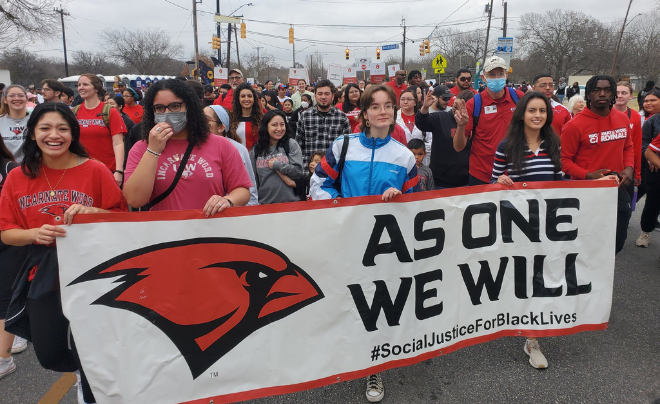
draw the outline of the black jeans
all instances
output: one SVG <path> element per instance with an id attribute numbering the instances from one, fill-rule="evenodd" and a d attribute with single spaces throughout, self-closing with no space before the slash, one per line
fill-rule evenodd
<path id="1" fill-rule="evenodd" d="M 641 218 L 640 223 L 642 231 L 647 233 L 654 230 L 658 216 L 660 213 L 660 172 L 651 172 L 647 170 L 646 173 L 646 199 Z"/>
<path id="2" fill-rule="evenodd" d="M 27 312 L 29 317 L 32 340 L 37 358 L 42 367 L 59 372 L 72 372 L 80 369 L 82 391 L 85 401 L 91 403 L 96 401 L 81 366 L 79 357 L 75 348 L 75 344 L 69 332 L 69 322 L 63 315 L 59 291 L 53 291 L 38 299 L 27 299 Z"/>
<path id="3" fill-rule="evenodd" d="M 627 189 L 628 187 L 619 187 L 618 190 L 617 213 L 615 250 L 615 254 L 617 254 L 622 250 L 627 238 L 627 230 L 632 213 L 631 204 L 631 198 Z"/>
<path id="4" fill-rule="evenodd" d="M 489 184 L 489 182 L 486 182 L 479 179 L 475 177 L 470 174 L 469 177 L 469 181 L 468 185 L 470 186 L 481 185 Z"/>

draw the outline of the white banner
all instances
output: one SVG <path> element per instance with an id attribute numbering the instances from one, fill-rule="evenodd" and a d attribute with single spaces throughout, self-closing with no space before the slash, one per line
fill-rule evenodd
<path id="1" fill-rule="evenodd" d="M 353 83 L 357 83 L 356 68 L 352 66 L 348 67 L 344 67 L 343 72 L 343 82 L 344 84 Z"/>
<path id="2" fill-rule="evenodd" d="M 216 87 L 220 87 L 223 84 L 227 84 L 228 82 L 228 69 L 225 68 L 220 66 L 215 66 L 214 69 L 214 81 L 213 85 Z"/>
<path id="3" fill-rule="evenodd" d="M 568 181 L 563 182 L 519 184 L 509 188 L 493 185 L 445 190 L 398 196 L 394 202 L 381 202 L 381 196 L 232 208 L 216 218 L 204 218 L 200 211 L 80 215 L 58 244 L 62 301 L 88 379 L 99 404 L 140 403 L 189 403 L 230 402 L 301 390 L 361 377 L 393 367 L 408 365 L 464 347 L 504 336 L 551 336 L 607 328 L 612 297 L 617 189 L 606 182 Z"/>
<path id="4" fill-rule="evenodd" d="M 370 73 L 370 79 L 371 83 L 377 84 L 383 82 L 385 79 L 386 70 L 385 65 L 386 64 L 379 62 L 371 64 Z"/>
<path id="5" fill-rule="evenodd" d="M 400 66 L 399 64 L 395 64 L 393 65 L 388 65 L 387 68 L 388 75 L 391 81 L 394 78 L 396 71 L 400 70 Z"/>
<path id="6" fill-rule="evenodd" d="M 309 79 L 307 69 L 305 68 L 290 68 L 289 71 L 289 77 L 288 84 L 291 86 L 296 86 L 299 79 L 304 79 L 308 86 L 311 83 Z"/>
<path id="7" fill-rule="evenodd" d="M 328 66 L 327 75 L 327 79 L 331 81 L 337 87 L 342 85 L 343 77 L 343 67 L 340 65 L 335 65 L 331 64 Z"/>

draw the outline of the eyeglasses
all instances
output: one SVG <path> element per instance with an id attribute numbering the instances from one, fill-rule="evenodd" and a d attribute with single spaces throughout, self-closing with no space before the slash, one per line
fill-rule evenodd
<path id="1" fill-rule="evenodd" d="M 591 93 L 598 94 L 602 92 L 604 92 L 607 94 L 611 94 L 613 93 L 613 89 L 611 87 L 599 88 L 601 87 L 597 87 L 592 90 L 591 89 Z"/>
<path id="2" fill-rule="evenodd" d="M 396 74 L 396 76 L 404 76 L 405 78 L 405 73 L 400 73 Z"/>
<path id="3" fill-rule="evenodd" d="M 17 93 L 19 94 L 9 94 L 5 97 L 9 99 L 15 99 L 13 98 L 19 99 L 23 99 L 27 98 L 25 94 L 21 93 Z"/>
<path id="4" fill-rule="evenodd" d="M 131 96 L 130 94 L 128 95 L 122 95 L 123 98 L 134 98 L 132 94 Z"/>
<path id="5" fill-rule="evenodd" d="M 549 88 L 553 88 L 555 87 L 555 83 L 541 83 L 536 86 L 542 89 Z"/>
<path id="6" fill-rule="evenodd" d="M 229 80 L 238 80 L 242 78 L 241 76 L 233 76 L 229 77 Z"/>
<path id="7" fill-rule="evenodd" d="M 183 102 L 173 102 L 166 106 L 161 104 L 159 104 L 153 105 L 153 109 L 155 113 L 163 113 L 167 110 L 166 109 L 170 111 L 171 112 L 180 112 Z"/>
<path id="8" fill-rule="evenodd" d="M 378 113 L 382 111 L 383 109 L 387 112 L 392 111 L 394 107 L 393 103 L 389 103 L 384 105 L 383 106 L 375 104 L 371 105 L 368 109 L 373 113 Z"/>
<path id="9" fill-rule="evenodd" d="M 472 78 L 470 77 L 461 77 L 460 76 L 459 81 L 464 82 L 466 81 L 471 82 L 472 80 Z"/>
<path id="10" fill-rule="evenodd" d="M 400 102 L 413 102 L 416 100 L 413 98 L 400 98 Z"/>

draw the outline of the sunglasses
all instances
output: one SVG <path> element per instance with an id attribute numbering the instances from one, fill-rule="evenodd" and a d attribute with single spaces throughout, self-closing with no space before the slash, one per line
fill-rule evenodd
<path id="1" fill-rule="evenodd" d="M 470 77 L 461 77 L 460 76 L 459 81 L 463 82 L 468 81 L 472 81 L 472 78 Z"/>

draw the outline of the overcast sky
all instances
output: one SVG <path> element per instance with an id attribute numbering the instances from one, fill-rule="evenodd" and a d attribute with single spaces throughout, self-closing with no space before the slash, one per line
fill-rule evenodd
<path id="1" fill-rule="evenodd" d="M 435 25 L 470 30 L 487 27 L 487 16 L 484 12 L 487 0 L 263 0 L 220 0 L 221 14 L 227 15 L 243 5 L 251 2 L 254 6 L 244 6 L 237 13 L 246 19 L 294 24 L 296 43 L 296 62 L 303 63 L 306 55 L 317 50 L 324 54 L 324 62 L 346 65 L 345 48 L 350 47 L 352 63 L 356 57 L 370 56 L 375 62 L 375 50 L 378 45 L 401 43 L 403 30 L 400 26 L 403 17 L 408 27 L 407 37 L 416 41 L 429 35 Z M 193 0 L 114 0 L 110 2 L 95 0 L 66 0 L 63 4 L 71 15 L 65 21 L 69 57 L 76 51 L 89 51 L 102 52 L 101 43 L 95 33 L 112 28 L 160 28 L 168 33 L 171 39 L 182 44 L 185 49 L 178 59 L 189 60 L 194 51 L 191 13 Z M 521 16 L 527 12 L 548 13 L 557 8 L 584 12 L 604 22 L 623 22 L 628 2 L 624 0 L 508 0 L 508 36 L 519 36 Z M 251 21 L 246 21 L 248 34 L 246 39 L 238 39 L 241 56 L 253 52 L 255 47 L 274 56 L 279 64 L 288 67 L 292 66 L 292 46 L 288 42 L 288 26 Z M 200 50 L 211 51 L 211 36 L 216 32 L 213 18 L 216 8 L 216 0 L 203 0 L 198 6 L 198 33 Z M 62 56 L 61 32 L 54 32 L 52 42 L 30 44 L 25 47 L 46 56 Z M 494 0 L 492 26 L 490 37 L 502 36 L 503 1 Z M 634 0 L 628 19 L 654 8 L 655 0 Z M 419 44 L 407 43 L 406 55 L 410 58 L 418 55 Z M 322 27 L 318 25 L 346 25 L 359 27 Z M 381 52 L 384 60 L 391 51 L 400 55 L 400 50 Z M 389 27 L 363 28 L 376 25 Z M 227 43 L 223 37 L 223 53 Z M 284 37 L 276 38 L 257 33 Z M 304 40 L 324 42 L 315 44 Z M 236 60 L 233 52 L 232 63 Z M 236 49 L 233 41 L 232 51 Z"/>

